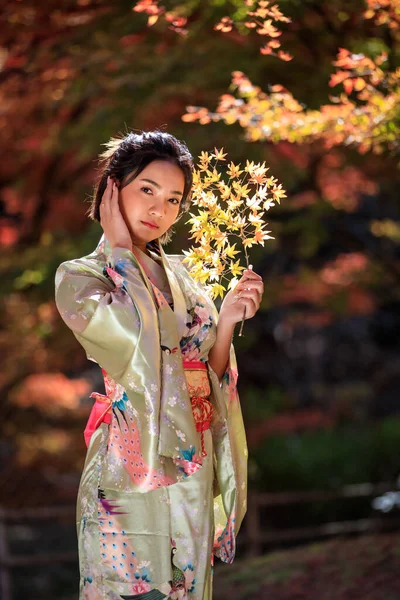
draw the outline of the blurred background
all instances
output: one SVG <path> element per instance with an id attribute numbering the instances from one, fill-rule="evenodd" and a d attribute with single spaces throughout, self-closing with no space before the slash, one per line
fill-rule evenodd
<path id="1" fill-rule="evenodd" d="M 74 519 L 76 495 L 85 455 L 83 432 L 92 403 L 90 392 L 101 391 L 101 370 L 86 360 L 84 352 L 58 315 L 54 301 L 54 271 L 62 261 L 91 253 L 103 232 L 85 216 L 96 173 L 96 157 L 109 137 L 129 131 L 162 127 L 187 143 L 193 155 L 223 147 L 233 162 L 265 161 L 288 194 L 267 216 L 274 239 L 250 249 L 251 261 L 266 283 L 262 307 L 255 318 L 245 323 L 244 338 L 234 337 L 239 367 L 239 387 L 249 443 L 249 509 L 240 534 L 236 566 L 216 565 L 215 598 L 326 599 L 400 600 L 400 260 L 399 143 L 400 121 L 400 4 L 398 0 L 281 0 L 279 4 L 241 0 L 133 1 L 121 0 L 10 0 L 2 3 L 0 18 L 0 236 L 1 301 L 0 320 L 2 415 L 0 422 L 0 596 L 3 600 L 40 599 L 78 600 L 77 544 Z M 184 218 L 166 252 L 177 253 L 190 246 Z"/>

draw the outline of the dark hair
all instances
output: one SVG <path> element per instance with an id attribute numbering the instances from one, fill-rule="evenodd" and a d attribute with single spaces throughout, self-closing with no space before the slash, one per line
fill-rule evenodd
<path id="1" fill-rule="evenodd" d="M 99 155 L 99 174 L 95 185 L 88 214 L 91 219 L 101 222 L 99 208 L 107 183 L 107 176 L 113 176 L 120 185 L 120 189 L 124 187 L 140 174 L 146 166 L 155 160 L 163 160 L 171 162 L 180 167 L 184 175 L 184 189 L 177 220 L 188 210 L 190 203 L 190 195 L 193 178 L 193 158 L 184 142 L 180 141 L 172 135 L 161 131 L 156 130 L 138 133 L 131 132 L 121 137 L 111 138 L 105 145 L 107 149 Z M 171 229 L 160 238 L 161 243 L 169 242 L 171 235 Z"/>

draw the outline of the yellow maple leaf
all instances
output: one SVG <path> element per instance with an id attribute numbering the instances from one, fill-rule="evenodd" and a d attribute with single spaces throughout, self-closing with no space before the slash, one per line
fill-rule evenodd
<path id="1" fill-rule="evenodd" d="M 250 182 L 262 185 L 266 180 L 267 179 L 265 175 L 267 170 L 269 170 L 270 169 L 265 166 L 265 163 L 261 164 L 263 165 L 258 165 L 254 167 L 251 172 Z"/>
<path id="2" fill-rule="evenodd" d="M 209 163 L 211 159 L 211 158 L 208 152 L 204 151 L 203 150 L 199 156 L 199 158 L 201 162 L 205 162 Z"/>
<path id="3" fill-rule="evenodd" d="M 253 237 L 251 238 L 247 238 L 243 240 L 243 246 L 246 248 L 250 247 L 256 243 L 256 239 Z"/>
<path id="4" fill-rule="evenodd" d="M 244 269 L 244 267 L 240 265 L 240 260 L 239 260 L 235 262 L 232 261 L 229 268 L 233 276 L 240 275 L 241 273 Z"/>
<path id="5" fill-rule="evenodd" d="M 273 187 L 275 188 L 271 190 L 271 192 L 275 200 L 280 204 L 280 200 L 281 198 L 285 198 L 287 197 L 286 194 L 282 188 L 282 184 L 278 184 L 280 185 Z"/>
<path id="6" fill-rule="evenodd" d="M 250 191 L 250 189 L 246 182 L 244 185 L 242 182 L 234 181 L 232 185 L 233 188 L 237 194 L 241 196 L 246 198 L 248 195 Z"/>
<path id="7" fill-rule="evenodd" d="M 230 217 L 230 213 L 221 209 L 218 209 L 218 211 L 215 216 L 215 219 L 218 225 L 222 225 L 227 223 L 229 221 Z"/>
<path id="8" fill-rule="evenodd" d="M 253 224 L 254 225 L 259 225 L 263 224 L 263 219 L 261 218 L 263 214 L 263 211 L 262 213 L 254 214 L 250 214 L 249 217 L 249 222 Z"/>
<path id="9" fill-rule="evenodd" d="M 239 197 L 241 196 L 232 196 L 227 202 L 227 203 L 229 210 L 233 211 L 238 208 L 243 204 L 243 200 Z"/>
<path id="10" fill-rule="evenodd" d="M 223 149 L 222 147 L 219 151 L 217 148 L 214 148 L 214 152 L 211 156 L 215 157 L 217 161 L 218 160 L 225 161 L 225 157 L 227 156 L 227 153 L 223 153 Z"/>
<path id="11" fill-rule="evenodd" d="M 198 170 L 196 169 L 194 169 L 192 174 L 193 186 L 192 184 L 192 189 L 193 191 L 200 182 L 201 178 L 201 176 Z"/>
<path id="12" fill-rule="evenodd" d="M 267 199 L 263 204 L 263 208 L 264 210 L 268 210 L 275 205 L 275 204 L 274 200 L 270 199 Z"/>
<path id="13" fill-rule="evenodd" d="M 194 239 L 196 243 L 199 243 L 202 239 L 204 234 L 203 230 L 199 229 L 201 230 L 196 231 L 191 235 L 191 239 Z"/>
<path id="14" fill-rule="evenodd" d="M 205 177 L 206 182 L 210 184 L 219 181 L 220 177 L 220 174 L 215 167 L 214 167 L 212 171 L 208 168 L 207 169 L 205 172 L 206 174 L 206 179 Z"/>
<path id="15" fill-rule="evenodd" d="M 262 198 L 257 196 L 257 194 L 255 194 L 251 197 L 253 198 L 247 198 L 246 201 L 246 205 L 252 210 L 256 210 L 258 209 L 261 202 L 262 202 Z"/>
<path id="16" fill-rule="evenodd" d="M 211 268 L 209 274 L 209 280 L 218 282 L 220 278 L 217 268 Z"/>
<path id="17" fill-rule="evenodd" d="M 218 283 L 216 283 L 211 286 L 211 293 L 213 297 L 213 298 L 217 298 L 220 294 L 221 298 L 223 298 L 226 288 L 222 285 Z"/>
<path id="18" fill-rule="evenodd" d="M 231 188 L 226 183 L 222 181 L 218 181 L 217 186 L 221 200 L 227 200 L 230 196 L 232 192 Z"/>
<path id="19" fill-rule="evenodd" d="M 261 200 L 265 200 L 267 197 L 268 192 L 268 188 L 267 185 L 262 185 L 257 189 L 256 194 Z"/>
<path id="20" fill-rule="evenodd" d="M 251 161 L 247 160 L 246 161 L 245 171 L 249 173 L 251 175 L 255 167 L 254 162 L 255 161 Z"/>
<path id="21" fill-rule="evenodd" d="M 242 216 L 238 216 L 238 217 L 234 219 L 234 224 L 239 228 L 244 228 L 246 224 L 246 218 Z"/>
<path id="22" fill-rule="evenodd" d="M 183 250 L 183 255 L 184 253 L 185 257 L 182 261 L 188 263 L 189 266 L 195 265 L 199 260 L 198 251 L 192 248 L 191 248 L 187 251 Z"/>
<path id="23" fill-rule="evenodd" d="M 239 281 L 237 277 L 232 277 L 228 285 L 228 290 L 233 289 L 237 286 L 238 282 Z"/>
<path id="24" fill-rule="evenodd" d="M 231 162 L 228 169 L 226 171 L 230 178 L 235 178 L 239 177 L 240 174 L 244 172 L 240 168 L 240 164 L 238 165 L 236 165 L 232 162 Z"/>
<path id="25" fill-rule="evenodd" d="M 208 280 L 210 276 L 210 270 L 205 268 L 203 264 L 196 266 L 196 268 L 191 273 L 193 277 L 201 283 L 205 284 Z"/>
<path id="26" fill-rule="evenodd" d="M 236 247 L 236 243 L 235 243 L 232 245 L 228 244 L 228 245 L 224 252 L 226 256 L 233 259 L 235 255 L 239 253 L 239 251 L 235 249 Z"/>

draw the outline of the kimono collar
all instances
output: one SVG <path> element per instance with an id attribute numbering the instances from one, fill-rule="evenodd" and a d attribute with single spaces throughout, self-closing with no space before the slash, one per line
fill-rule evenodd
<path id="1" fill-rule="evenodd" d="M 135 269 L 139 268 L 141 277 L 136 277 L 132 284 L 127 280 L 126 287 L 133 302 L 137 302 L 137 308 L 142 323 L 146 322 L 147 326 L 140 328 L 138 342 L 139 351 L 133 353 L 130 368 L 140 379 L 143 390 L 138 389 L 136 409 L 143 420 L 149 419 L 149 428 L 155 426 L 151 433 L 158 436 L 157 452 L 162 456 L 177 457 L 179 453 L 178 442 L 182 439 L 189 448 L 200 448 L 200 436 L 195 423 L 189 394 L 185 381 L 185 374 L 180 347 L 182 335 L 174 314 L 166 301 L 160 304 L 158 297 L 162 293 L 150 281 L 136 254 L 132 251 L 131 256 Z M 176 307 L 183 303 L 186 318 L 186 301 L 177 279 L 159 243 L 158 248 L 170 285 Z M 102 261 L 113 263 L 113 251 L 107 239 L 103 236 L 92 256 Z M 170 403 L 171 396 L 179 396 L 179 402 Z M 151 310 L 153 300 L 156 310 Z M 141 289 L 140 279 L 145 289 Z M 169 376 L 174 372 L 174 378 Z M 149 413 L 149 403 L 152 408 Z M 149 384 L 153 380 L 153 386 Z"/>
<path id="2" fill-rule="evenodd" d="M 179 338 L 182 338 L 186 328 L 187 312 L 186 301 L 173 268 L 158 239 L 147 244 L 148 249 L 160 256 L 162 265 L 164 268 L 169 284 L 173 300 L 174 309 L 175 317 L 176 315 Z M 112 253 L 112 248 L 107 238 L 103 234 L 96 248 L 96 252 L 103 253 L 106 257 L 106 261 Z M 137 252 L 133 251 L 133 254 L 142 272 L 145 282 L 148 278 L 148 274 L 145 262 L 140 258 L 141 251 Z"/>

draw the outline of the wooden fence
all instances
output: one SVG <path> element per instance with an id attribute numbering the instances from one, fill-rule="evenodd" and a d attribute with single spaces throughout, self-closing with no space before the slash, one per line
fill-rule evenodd
<path id="1" fill-rule="evenodd" d="M 240 542 L 245 548 L 246 557 L 257 556 L 263 553 L 263 545 L 271 545 L 286 542 L 294 542 L 314 540 L 318 538 L 350 534 L 359 534 L 400 528 L 400 517 L 384 518 L 380 517 L 356 520 L 331 522 L 313 526 L 265 531 L 262 526 L 260 517 L 263 512 L 274 506 L 284 506 L 297 505 L 303 503 L 313 503 L 344 499 L 374 497 L 390 492 L 394 489 L 395 485 L 391 483 L 382 483 L 374 485 L 369 483 L 347 485 L 337 490 L 278 493 L 249 493 L 247 514 L 240 537 Z"/>
<path id="2" fill-rule="evenodd" d="M 323 537 L 355 533 L 359 534 L 400 528 L 400 518 L 375 518 L 327 523 L 315 526 L 264 531 L 262 527 L 261 519 L 262 513 L 274 506 L 289 506 L 305 503 L 354 498 L 372 497 L 392 491 L 395 486 L 392 482 L 374 485 L 366 483 L 346 486 L 336 491 L 320 491 L 277 493 L 249 493 L 247 514 L 239 537 L 240 545 L 244 550 L 244 555 L 248 557 L 257 556 L 263 553 L 263 546 L 275 544 L 314 540 Z M 27 554 L 13 554 L 10 550 L 8 540 L 8 531 L 11 525 L 18 523 L 28 526 L 30 522 L 37 522 L 41 520 L 66 520 L 75 525 L 75 505 L 74 506 L 41 508 L 15 510 L 0 508 L 0 600 L 16 600 L 13 596 L 12 572 L 14 568 L 69 562 L 77 562 L 77 551 Z"/>
<path id="3" fill-rule="evenodd" d="M 71 552 L 59 552 L 27 554 L 12 554 L 9 548 L 9 541 L 8 530 L 11 525 L 18 523 L 27 526 L 32 522 L 36 522 L 42 520 L 68 520 L 74 527 L 75 519 L 75 505 L 64 507 L 48 507 L 16 510 L 0 508 L 0 600 L 15 600 L 13 597 L 12 573 L 13 569 L 20 567 L 36 566 L 66 562 L 75 562 L 78 558 L 77 551 Z"/>

